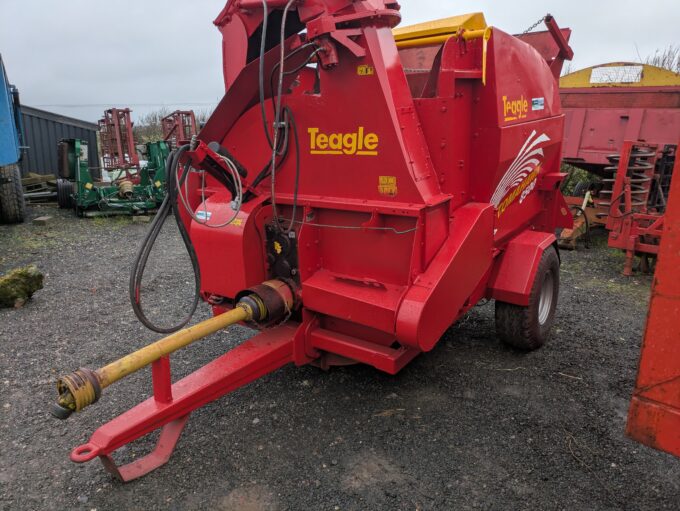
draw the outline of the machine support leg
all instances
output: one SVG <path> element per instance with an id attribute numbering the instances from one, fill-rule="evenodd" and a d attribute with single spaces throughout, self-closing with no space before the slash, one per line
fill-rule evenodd
<path id="1" fill-rule="evenodd" d="M 261 333 L 167 388 L 165 384 L 170 378 L 169 363 L 161 359 L 153 365 L 154 389 L 159 394 L 143 402 L 99 428 L 92 436 L 89 442 L 75 448 L 70 455 L 72 461 L 80 463 L 99 457 L 107 469 L 123 481 L 128 481 L 144 475 L 168 461 L 183 428 L 191 412 L 293 361 L 293 340 L 297 328 L 295 324 L 290 323 Z M 161 436 L 153 452 L 137 461 L 117 468 L 110 455 L 116 450 L 162 427 Z"/>
<path id="2" fill-rule="evenodd" d="M 623 275 L 626 276 L 633 276 L 633 271 L 635 252 L 636 240 L 635 236 L 628 239 L 628 247 L 626 253 Z"/>
<path id="3" fill-rule="evenodd" d="M 172 387 L 170 363 L 169 356 L 164 356 L 152 364 L 152 378 L 154 395 L 154 399 L 159 403 L 170 403 L 172 400 Z"/>
<path id="4" fill-rule="evenodd" d="M 100 459 L 105 469 L 115 477 L 122 482 L 128 482 L 143 476 L 168 462 L 183 430 L 189 418 L 188 414 L 163 426 L 160 436 L 153 451 L 140 459 L 120 467 L 116 465 L 113 459 L 110 455 L 101 455 Z"/>

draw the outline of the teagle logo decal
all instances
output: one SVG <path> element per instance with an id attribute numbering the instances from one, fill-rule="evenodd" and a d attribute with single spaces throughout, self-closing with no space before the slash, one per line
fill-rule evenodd
<path id="1" fill-rule="evenodd" d="M 523 119 L 527 117 L 529 110 L 529 102 L 522 94 L 519 99 L 509 100 L 507 96 L 502 97 L 503 104 L 504 120 L 507 122 Z"/>
<path id="2" fill-rule="evenodd" d="M 544 154 L 542 146 L 551 139 L 545 134 L 536 137 L 537 132 L 533 131 L 525 143 L 499 183 L 490 201 L 497 210 L 498 218 L 502 215 L 509 206 L 518 199 L 521 204 L 535 187 L 543 159 Z"/>
<path id="3" fill-rule="evenodd" d="M 308 128 L 308 133 L 310 136 L 310 153 L 313 155 L 341 155 L 378 156 L 379 136 L 375 133 L 366 133 L 364 127 L 359 127 L 357 131 L 353 133 L 334 133 L 328 134 L 321 132 L 319 128 Z"/>

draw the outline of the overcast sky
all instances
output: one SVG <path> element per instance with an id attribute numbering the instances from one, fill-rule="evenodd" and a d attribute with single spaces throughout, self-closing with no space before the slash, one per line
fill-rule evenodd
<path id="1" fill-rule="evenodd" d="M 108 106 L 131 106 L 136 117 L 159 107 L 205 109 L 214 107 L 223 94 L 220 35 L 212 22 L 227 0 L 67 0 L 0 0 L 0 50 L 11 82 L 19 88 L 25 104 L 95 122 Z M 574 30 L 571 42 L 576 54 L 571 70 L 613 61 L 639 60 L 670 44 L 680 44 L 680 0 L 512 0 L 401 0 L 404 25 L 468 12 L 483 11 L 489 24 L 511 33 L 521 32 L 547 12 L 553 14 L 560 25 Z"/>

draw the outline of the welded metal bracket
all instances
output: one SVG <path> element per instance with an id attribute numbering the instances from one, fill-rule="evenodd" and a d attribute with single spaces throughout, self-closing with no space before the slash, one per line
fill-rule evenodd
<path id="1" fill-rule="evenodd" d="M 140 459 L 119 467 L 110 455 L 102 455 L 99 457 L 105 469 L 115 477 L 122 482 L 128 482 L 143 476 L 158 468 L 168 462 L 172 454 L 190 415 L 188 414 L 183 417 L 167 424 L 161 429 L 161 434 L 153 451 Z"/>

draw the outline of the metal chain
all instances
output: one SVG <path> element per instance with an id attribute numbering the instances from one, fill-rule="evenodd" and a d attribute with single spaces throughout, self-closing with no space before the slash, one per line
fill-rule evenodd
<path id="1" fill-rule="evenodd" d="M 542 17 L 527 29 L 523 32 L 522 31 L 521 35 L 524 35 L 532 31 L 540 25 L 546 20 L 549 15 L 546 15 Z"/>

